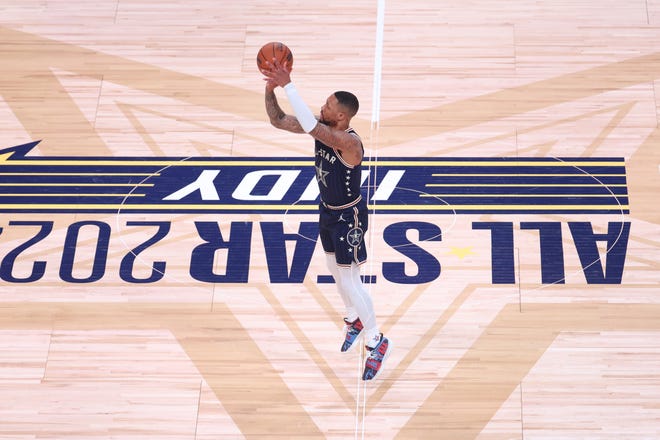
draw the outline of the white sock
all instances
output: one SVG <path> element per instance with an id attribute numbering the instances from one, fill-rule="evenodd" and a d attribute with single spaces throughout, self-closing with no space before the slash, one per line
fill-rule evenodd
<path id="1" fill-rule="evenodd" d="M 374 334 L 379 335 L 372 299 L 368 292 L 364 287 L 361 281 L 359 267 L 354 263 L 349 267 L 337 267 L 338 279 L 344 291 L 350 299 L 350 301 L 357 312 L 365 330 L 365 334 L 368 338 Z"/>
<path id="2" fill-rule="evenodd" d="M 340 281 L 339 276 L 339 269 L 336 263 L 335 256 L 334 254 L 326 254 L 326 264 L 334 279 L 339 293 L 342 299 L 345 306 L 345 318 L 350 322 L 354 322 L 359 316 L 357 311 L 353 305 L 350 295 L 346 291 L 343 285 Z"/>

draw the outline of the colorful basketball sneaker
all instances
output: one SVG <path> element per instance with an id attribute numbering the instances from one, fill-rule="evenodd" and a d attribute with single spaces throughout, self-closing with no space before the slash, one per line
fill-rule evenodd
<path id="1" fill-rule="evenodd" d="M 365 381 L 375 379 L 382 370 L 383 365 L 390 353 L 392 348 L 389 340 L 380 333 L 380 340 L 374 348 L 366 347 L 369 352 L 366 361 L 362 379 Z"/>
<path id="2" fill-rule="evenodd" d="M 345 339 L 341 348 L 341 352 L 345 353 L 351 350 L 354 345 L 356 341 L 361 335 L 363 329 L 363 325 L 359 318 L 352 322 L 347 321 L 345 317 L 344 319 L 345 324 L 344 329 L 345 335 Z"/>

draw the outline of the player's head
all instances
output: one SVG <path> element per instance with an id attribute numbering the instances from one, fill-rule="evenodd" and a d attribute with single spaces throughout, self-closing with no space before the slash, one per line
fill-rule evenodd
<path id="1" fill-rule="evenodd" d="M 321 109 L 321 121 L 330 126 L 348 126 L 352 117 L 359 111 L 359 102 L 356 96 L 350 92 L 342 91 L 338 91 L 330 95 Z"/>
<path id="2" fill-rule="evenodd" d="M 339 105 L 342 107 L 349 117 L 349 119 L 356 115 L 359 109 L 359 102 L 356 96 L 350 92 L 344 91 L 338 91 L 333 94 L 337 99 Z"/>

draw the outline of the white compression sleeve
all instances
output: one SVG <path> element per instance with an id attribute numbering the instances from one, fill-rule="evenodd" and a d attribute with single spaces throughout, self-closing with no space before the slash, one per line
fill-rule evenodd
<path id="1" fill-rule="evenodd" d="M 290 82 L 283 87 L 292 106 L 299 123 L 305 132 L 308 133 L 314 129 L 318 122 L 309 108 L 302 99 L 292 82 Z"/>
<path id="2" fill-rule="evenodd" d="M 359 317 L 363 324 L 367 337 L 371 338 L 379 333 L 374 308 L 373 301 L 369 293 L 364 287 L 361 281 L 359 267 L 353 262 L 350 267 L 338 266 L 338 270 L 339 281 L 342 285 L 344 290 L 349 296 L 353 306 L 358 313 Z"/>
<path id="3" fill-rule="evenodd" d="M 346 317 L 351 322 L 358 318 L 358 313 L 353 305 L 350 294 L 345 290 L 344 283 L 342 283 L 334 254 L 325 254 L 327 267 L 335 280 L 335 284 L 346 309 L 345 319 Z"/>

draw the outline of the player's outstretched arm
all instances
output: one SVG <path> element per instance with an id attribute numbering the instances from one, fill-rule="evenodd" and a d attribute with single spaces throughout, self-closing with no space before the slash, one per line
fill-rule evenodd
<path id="1" fill-rule="evenodd" d="M 277 127 L 300 133 L 305 132 L 327 145 L 337 149 L 342 153 L 342 157 L 352 166 L 361 163 L 363 151 L 360 139 L 355 135 L 326 125 L 318 121 L 301 98 L 290 77 L 290 68 L 274 59 L 272 63 L 267 62 L 268 70 L 261 70 L 267 82 L 266 90 L 267 110 L 272 103 L 269 113 L 272 123 Z M 279 106 L 273 91 L 278 86 L 283 87 L 294 110 L 295 117 L 286 115 Z M 287 120 L 294 118 L 295 122 Z"/>
<path id="2" fill-rule="evenodd" d="M 267 84 L 265 94 L 265 105 L 268 116 L 272 125 L 277 128 L 295 133 L 304 133 L 303 129 L 295 116 L 287 115 L 280 107 L 274 92 L 274 88 L 271 84 Z"/>

